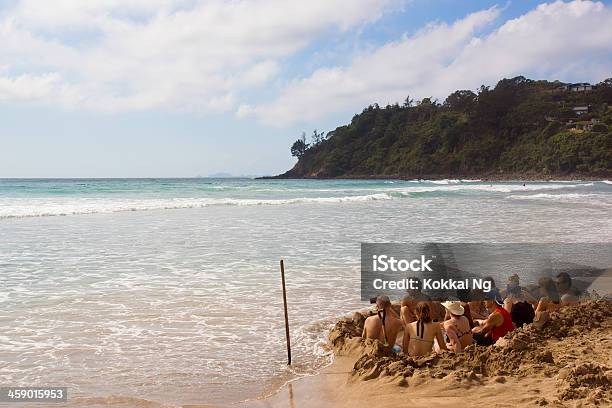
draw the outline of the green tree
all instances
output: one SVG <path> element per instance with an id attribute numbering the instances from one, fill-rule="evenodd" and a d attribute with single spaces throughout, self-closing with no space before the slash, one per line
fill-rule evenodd
<path id="1" fill-rule="evenodd" d="M 305 132 L 303 132 L 301 137 L 294 142 L 291 148 L 291 152 L 292 156 L 300 158 L 304 155 L 309 146 L 306 142 L 306 136 Z"/>
<path id="2" fill-rule="evenodd" d="M 472 110 L 475 105 L 477 101 L 477 95 L 473 92 L 469 90 L 458 90 L 449 95 L 444 102 L 443 106 L 455 110 L 462 112 L 468 112 Z"/>
<path id="3" fill-rule="evenodd" d="M 525 173 L 546 176 L 571 173 L 594 174 L 608 179 L 612 174 L 612 80 L 603 80 L 592 92 L 557 92 L 558 83 L 516 77 L 502 80 L 493 88 L 483 86 L 474 92 L 461 89 L 448 96 L 442 105 L 429 97 L 415 103 L 408 97 L 402 108 L 396 104 L 383 107 L 373 104 L 354 116 L 349 124 L 339 127 L 325 135 L 314 130 L 311 144 L 307 145 L 305 133 L 291 147 L 292 155 L 301 159 L 295 167 L 282 176 L 287 177 L 302 177 L 315 175 L 319 177 L 390 176 L 413 177 L 431 176 L 458 177 Z M 599 121 L 589 132 L 578 132 L 565 129 L 576 125 L 570 122 L 592 120 Z M 577 120 L 572 107 L 590 105 L 592 109 L 590 113 Z"/>
<path id="4" fill-rule="evenodd" d="M 325 134 L 324 132 L 318 133 L 316 128 L 313 132 L 312 139 L 312 146 L 315 146 L 319 144 L 324 140 L 325 140 Z"/>

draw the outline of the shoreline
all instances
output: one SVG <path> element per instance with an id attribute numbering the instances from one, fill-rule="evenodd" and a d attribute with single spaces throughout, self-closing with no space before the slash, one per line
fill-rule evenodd
<path id="1" fill-rule="evenodd" d="M 254 180 L 394 180 L 411 181 L 418 180 L 422 181 L 457 180 L 466 181 L 477 180 L 483 182 L 543 182 L 566 181 L 605 181 L 611 179 L 612 175 L 588 175 L 584 174 L 556 175 L 552 175 L 511 173 L 511 174 L 460 175 L 375 175 L 348 175 L 333 177 L 325 177 L 307 176 L 301 177 L 285 176 L 283 175 L 258 177 Z"/>
<path id="2" fill-rule="evenodd" d="M 296 378 L 289 381 L 271 394 L 266 396 L 262 396 L 236 404 L 230 406 L 240 408 L 273 408 L 298 407 L 331 407 L 338 406 L 339 400 L 338 390 L 342 390 L 346 385 L 346 379 L 350 374 L 356 358 L 348 356 L 334 356 L 333 362 L 316 374 Z"/>
<path id="3" fill-rule="evenodd" d="M 471 404 L 496 406 L 502 402 L 510 406 L 547 406 L 562 407 L 585 406 L 603 406 L 612 401 L 612 323 L 611 302 L 606 300 L 568 307 L 556 313 L 549 324 L 541 331 L 530 326 L 516 330 L 492 348 L 472 346 L 462 354 L 433 355 L 417 359 L 385 352 L 379 342 L 355 337 L 360 325 L 351 318 L 341 319 L 330 333 L 329 341 L 334 351 L 333 363 L 314 376 L 303 377 L 290 381 L 271 395 L 233 405 L 241 408 L 310 407 L 395 407 L 407 404 L 417 407 L 439 406 L 452 408 L 464 405 L 467 397 Z M 584 307 L 593 310 L 593 320 L 585 316 Z"/>

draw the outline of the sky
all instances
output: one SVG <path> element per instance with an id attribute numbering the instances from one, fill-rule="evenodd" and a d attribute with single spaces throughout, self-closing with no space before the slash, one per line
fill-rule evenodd
<path id="1" fill-rule="evenodd" d="M 305 131 L 309 136 L 314 129 L 327 132 L 347 123 L 367 105 L 401 102 L 409 95 L 413 100 L 430 97 L 443 101 L 451 91 L 495 84 L 501 78 L 523 75 L 527 78 L 596 83 L 612 76 L 612 6 L 610 2 L 576 1 L 539 2 L 535 1 L 373 0 L 226 0 L 0 0 L 0 177 L 188 177 L 223 172 L 239 175 L 268 175 L 282 173 L 294 165 L 289 146 Z"/>

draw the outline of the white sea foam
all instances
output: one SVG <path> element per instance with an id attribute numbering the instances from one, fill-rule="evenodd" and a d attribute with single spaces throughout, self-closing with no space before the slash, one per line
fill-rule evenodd
<path id="1" fill-rule="evenodd" d="M 0 218 L 12 218 L 46 216 L 58 216 L 84 214 L 155 210 L 197 208 L 222 205 L 231 206 L 282 205 L 304 203 L 328 203 L 359 202 L 379 200 L 388 200 L 393 199 L 388 193 L 375 193 L 377 194 L 334 197 L 307 197 L 284 199 L 268 199 L 196 198 L 143 199 L 74 198 L 70 199 L 63 198 L 27 199 L 4 199 L 0 201 Z"/>
<path id="2" fill-rule="evenodd" d="M 457 179 L 445 179 L 441 180 L 426 180 L 426 182 L 434 184 L 446 185 L 451 184 L 457 184 L 461 183 L 461 180 Z"/>
<path id="3" fill-rule="evenodd" d="M 587 187 L 592 187 L 594 183 L 584 183 L 571 185 L 565 184 L 503 184 L 478 184 L 472 185 L 462 184 L 458 184 L 439 186 L 435 186 L 411 187 L 407 189 L 398 190 L 396 191 L 404 194 L 430 192 L 458 192 L 462 191 L 467 192 L 471 191 L 478 192 L 506 193 L 519 192 L 523 191 L 528 192 L 547 190 L 554 190 Z"/>
<path id="4" fill-rule="evenodd" d="M 583 193 L 570 193 L 560 194 L 539 193 L 535 194 L 525 195 L 517 194 L 509 196 L 506 198 L 517 200 L 536 200 L 551 201 L 573 203 L 581 203 L 602 206 L 612 206 L 612 201 L 608 199 L 601 194 Z"/>
<path id="5" fill-rule="evenodd" d="M 452 184 L 471 183 L 475 183 L 483 181 L 480 179 L 443 179 L 441 180 L 425 180 L 425 182 L 434 184 L 447 185 Z"/>
<path id="6" fill-rule="evenodd" d="M 354 190 L 354 195 L 282 198 L 215 198 L 209 197 L 165 198 L 65 197 L 32 197 L 26 198 L 0 197 L 0 218 L 13 218 L 51 216 L 59 216 L 100 213 L 176 209 L 201 208 L 212 206 L 256 206 L 287 205 L 303 203 L 322 204 L 391 200 L 396 198 L 409 197 L 415 193 L 447 193 L 470 192 L 494 193 L 531 192 L 537 191 L 589 187 L 594 183 L 564 184 L 464 184 L 456 180 L 439 180 L 437 185 L 424 185 L 405 187 L 364 188 Z M 309 190 L 310 194 L 335 192 L 329 189 Z M 338 190 L 337 193 L 348 193 L 348 190 Z"/>

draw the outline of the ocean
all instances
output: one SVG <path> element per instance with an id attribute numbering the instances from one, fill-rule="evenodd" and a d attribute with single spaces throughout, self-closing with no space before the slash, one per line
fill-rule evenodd
<path id="1" fill-rule="evenodd" d="M 189 179 L 0 179 L 0 382 L 5 385 L 35 385 L 66 386 L 74 406 L 128 406 L 153 404 L 226 404 L 251 399 L 272 392 L 289 379 L 315 373 L 331 361 L 326 345 L 326 333 L 337 318 L 369 304 L 360 301 L 360 243 L 368 242 L 609 242 L 612 235 L 612 184 L 608 181 L 562 181 L 519 183 L 448 180 L 430 181 L 368 180 L 270 180 L 193 178 Z M 279 259 L 285 260 L 290 324 L 294 364 L 287 368 Z"/>

